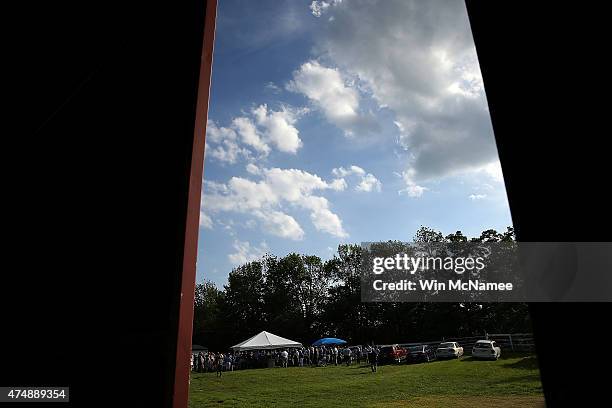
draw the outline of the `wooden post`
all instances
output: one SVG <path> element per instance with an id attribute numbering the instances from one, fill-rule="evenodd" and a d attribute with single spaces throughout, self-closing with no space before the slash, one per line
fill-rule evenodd
<path id="1" fill-rule="evenodd" d="M 205 22 L 203 36 L 203 44 L 201 57 L 193 142 L 189 181 L 188 202 L 181 284 L 181 294 L 179 308 L 179 320 L 177 338 L 175 377 L 172 408 L 186 408 L 188 404 L 190 377 L 190 357 L 192 342 L 197 250 L 201 193 L 204 159 L 205 138 L 211 78 L 214 39 L 217 7 L 217 0 L 206 0 Z"/>

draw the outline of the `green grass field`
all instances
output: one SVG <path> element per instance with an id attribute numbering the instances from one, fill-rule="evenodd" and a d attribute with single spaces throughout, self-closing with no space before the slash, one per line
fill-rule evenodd
<path id="1" fill-rule="evenodd" d="M 507 354 L 497 361 L 481 361 L 466 357 L 459 360 L 434 361 L 430 363 L 379 366 L 378 373 L 371 373 L 368 366 L 336 366 L 321 367 L 256 369 L 224 373 L 220 379 L 213 373 L 192 373 L 189 408 L 228 406 L 261 407 L 422 407 L 464 407 L 468 408 L 491 407 L 544 407 L 544 401 L 537 363 L 535 356 Z"/>

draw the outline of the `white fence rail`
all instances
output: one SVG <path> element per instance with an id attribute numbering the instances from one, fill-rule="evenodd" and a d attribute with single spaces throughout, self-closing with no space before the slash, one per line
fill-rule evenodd
<path id="1" fill-rule="evenodd" d="M 403 347 L 407 347 L 417 345 L 430 345 L 436 347 L 443 342 L 456 342 L 464 348 L 464 354 L 470 354 L 475 343 L 479 340 L 493 340 L 501 347 L 503 351 L 531 352 L 535 351 L 535 346 L 532 333 L 516 333 L 494 334 L 484 333 L 483 335 L 467 337 L 445 337 L 440 340 L 432 341 L 404 343 L 399 343 L 397 344 Z"/>

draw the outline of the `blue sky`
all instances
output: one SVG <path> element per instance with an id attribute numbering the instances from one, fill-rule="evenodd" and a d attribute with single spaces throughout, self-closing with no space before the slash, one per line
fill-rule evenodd
<path id="1" fill-rule="evenodd" d="M 221 287 L 233 267 L 269 252 L 281 256 L 295 252 L 331 258 L 338 244 L 395 239 L 410 241 L 421 224 L 448 233 L 460 230 L 470 237 L 490 228 L 504 231 L 511 221 L 485 95 L 465 8 L 463 1 L 447 2 L 339 0 L 317 1 L 249 1 L 223 0 L 219 2 L 207 139 L 196 281 L 211 280 Z"/>

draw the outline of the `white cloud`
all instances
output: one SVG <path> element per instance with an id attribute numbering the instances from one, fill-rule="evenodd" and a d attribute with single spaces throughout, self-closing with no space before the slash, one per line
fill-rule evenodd
<path id="1" fill-rule="evenodd" d="M 222 162 L 233 164 L 237 161 L 240 154 L 247 156 L 248 152 L 240 148 L 236 142 L 228 140 L 224 140 L 223 143 L 214 147 L 209 147 L 207 153 L 209 155 Z"/>
<path id="2" fill-rule="evenodd" d="M 338 191 L 344 191 L 348 186 L 346 182 L 343 178 L 337 178 L 339 179 L 334 179 L 329 185 L 331 189 Z"/>
<path id="3" fill-rule="evenodd" d="M 233 119 L 230 127 L 219 127 L 214 121 L 209 120 L 207 126 L 207 132 L 206 155 L 224 163 L 235 164 L 240 157 L 250 160 L 254 159 L 254 156 L 265 157 L 275 148 L 281 152 L 295 154 L 302 145 L 298 129 L 294 126 L 299 116 L 309 111 L 305 109 L 293 109 L 284 105 L 279 111 L 270 110 L 265 103 L 251 110 L 251 116 L 240 116 Z"/>
<path id="4" fill-rule="evenodd" d="M 284 106 L 280 111 L 269 111 L 265 103 L 253 110 L 253 114 L 259 126 L 263 127 L 265 134 L 265 139 L 276 147 L 280 151 L 288 153 L 296 153 L 298 149 L 302 146 L 302 142 L 299 136 L 299 131 L 294 125 L 296 121 L 296 114 Z"/>
<path id="5" fill-rule="evenodd" d="M 280 93 L 282 91 L 280 87 L 278 87 L 275 83 L 271 82 L 269 82 L 265 85 L 265 89 L 268 90 L 269 90 L 276 94 Z"/>
<path id="6" fill-rule="evenodd" d="M 428 190 L 428 188 L 415 184 L 417 183 L 411 182 L 407 182 L 406 187 L 397 192 L 401 195 L 405 193 L 410 197 L 415 198 L 421 197 L 422 196 L 424 192 Z"/>
<path id="7" fill-rule="evenodd" d="M 246 171 L 251 174 L 256 175 L 260 174 L 260 170 L 256 165 L 252 163 L 248 163 L 246 167 Z"/>
<path id="8" fill-rule="evenodd" d="M 312 1 L 309 7 L 312 14 L 316 17 L 321 17 L 327 10 L 330 6 L 340 4 L 343 0 L 327 0 L 329 1 L 321 0 L 315 0 L 317 1 Z"/>
<path id="9" fill-rule="evenodd" d="M 358 184 L 355 188 L 356 191 L 363 192 L 370 192 L 375 191 L 380 192 L 382 188 L 382 183 L 372 174 L 366 172 L 363 168 L 353 165 L 347 168 L 341 167 L 332 169 L 332 174 L 337 177 L 339 177 L 338 181 L 340 180 L 344 181 L 344 177 L 355 175 L 359 176 L 360 180 Z"/>
<path id="10" fill-rule="evenodd" d="M 356 191 L 368 192 L 375 191 L 380 192 L 382 187 L 381 183 L 375 176 L 371 174 L 366 174 L 368 175 L 363 176 L 360 182 L 356 187 Z"/>
<path id="11" fill-rule="evenodd" d="M 270 147 L 264 142 L 262 137 L 250 118 L 244 117 L 233 118 L 232 125 L 240 136 L 243 143 L 253 148 L 258 152 L 266 156 L 270 151 Z"/>
<path id="12" fill-rule="evenodd" d="M 290 91 L 304 94 L 321 110 L 329 122 L 344 130 L 346 135 L 353 135 L 358 127 L 368 130 L 373 128 L 372 119 L 359 114 L 359 93 L 356 88 L 349 86 L 348 81 L 344 80 L 338 69 L 325 67 L 315 60 L 311 60 L 301 65 L 301 67 L 293 73 L 293 78 L 285 87 Z"/>
<path id="13" fill-rule="evenodd" d="M 272 234 L 285 238 L 299 240 L 303 238 L 304 232 L 298 222 L 284 211 L 286 206 L 304 209 L 310 212 L 311 221 L 316 229 L 334 236 L 343 238 L 348 236 L 342 225 L 340 217 L 332 212 L 327 199 L 314 193 L 330 189 L 339 190 L 343 188 L 342 183 L 335 180 L 329 183 L 325 181 L 318 176 L 298 169 L 288 169 L 272 168 L 259 170 L 258 174 L 261 180 L 255 181 L 239 177 L 232 177 L 227 184 L 216 183 L 209 185 L 205 185 L 203 202 L 207 210 L 211 212 L 235 212 L 252 215 L 261 221 L 267 231 Z"/>
<path id="14" fill-rule="evenodd" d="M 211 217 L 206 214 L 202 211 L 200 211 L 200 213 L 199 226 L 206 229 L 213 229 L 213 221 Z"/>
<path id="15" fill-rule="evenodd" d="M 359 80 L 381 107 L 385 106 L 395 114 L 395 121 L 400 134 L 399 141 L 406 154 L 406 188 L 401 191 L 416 197 L 424 194 L 426 183 L 454 175 L 480 171 L 498 159 L 487 103 L 464 2 L 430 1 L 377 1 L 355 0 L 332 7 L 317 4 L 317 14 L 328 13 L 335 19 L 333 25 L 321 20 L 317 49 L 338 67 Z M 307 82 L 303 91 L 321 88 Z M 356 112 L 356 104 L 345 103 Z"/>
<path id="16" fill-rule="evenodd" d="M 404 171 L 400 176 L 405 183 L 406 187 L 398 191 L 400 195 L 404 194 L 404 193 L 413 198 L 418 198 L 422 196 L 424 192 L 428 190 L 428 188 L 417 184 L 414 179 L 414 169 L 409 169 Z"/>
<path id="17" fill-rule="evenodd" d="M 484 172 L 494 181 L 502 183 L 504 182 L 501 164 L 498 160 L 491 163 L 490 163 L 483 168 Z"/>
<path id="18" fill-rule="evenodd" d="M 253 215 L 260 219 L 265 230 L 269 233 L 273 235 L 294 240 L 302 240 L 305 234 L 298 222 L 291 216 L 280 211 L 266 209 L 268 210 L 262 210 L 254 211 Z"/>
<path id="19" fill-rule="evenodd" d="M 472 201 L 481 200 L 487 197 L 487 195 L 485 194 L 471 194 L 469 197 Z"/>
<path id="20" fill-rule="evenodd" d="M 238 266 L 246 263 L 252 261 L 260 259 L 265 255 L 268 250 L 267 243 L 263 242 L 258 246 L 253 246 L 248 242 L 244 241 L 234 240 L 233 247 L 236 252 L 228 255 L 228 259 L 233 265 Z"/>
<path id="21" fill-rule="evenodd" d="M 332 169 L 332 174 L 336 176 L 337 177 L 345 177 L 352 174 L 363 175 L 365 174 L 365 170 L 364 170 L 360 167 L 353 165 L 346 169 L 342 167 Z"/>
<path id="22" fill-rule="evenodd" d="M 230 128 L 218 127 L 214 121 L 208 119 L 207 124 L 206 135 L 207 141 L 212 142 L 219 143 L 225 140 L 236 140 L 237 136 L 234 130 Z"/>
<path id="23" fill-rule="evenodd" d="M 237 140 L 237 134 L 233 129 L 224 127 L 218 127 L 214 121 L 210 120 L 207 123 L 206 137 L 207 135 L 205 154 L 225 163 L 234 164 L 238 159 L 240 155 L 247 157 L 249 156 L 249 152 L 238 145 Z"/>
<path id="24" fill-rule="evenodd" d="M 348 237 L 348 235 L 343 228 L 341 219 L 328 208 L 328 201 L 324 197 L 314 196 L 306 196 L 300 204 L 303 207 L 311 210 L 310 217 L 313 224 L 317 230 L 322 231 L 334 236 L 342 238 Z"/>

